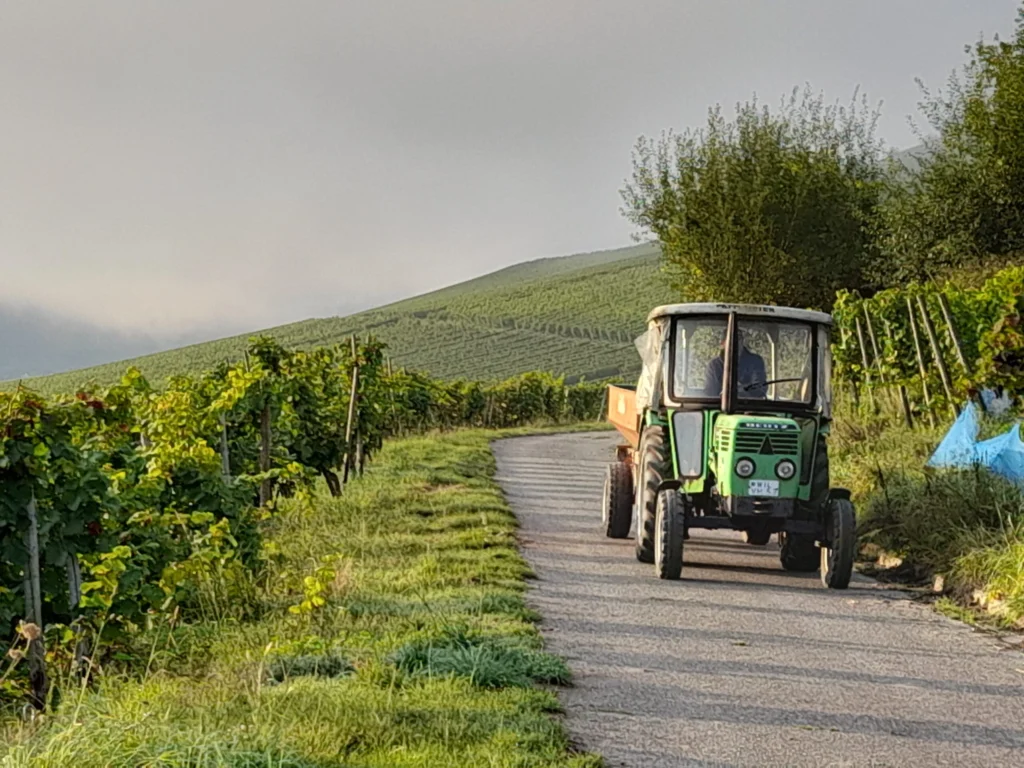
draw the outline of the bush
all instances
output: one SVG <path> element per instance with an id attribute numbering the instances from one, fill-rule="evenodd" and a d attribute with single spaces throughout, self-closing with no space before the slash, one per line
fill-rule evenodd
<path id="1" fill-rule="evenodd" d="M 849 109 L 826 105 L 821 97 L 795 94 L 774 113 L 755 101 L 738 106 L 735 119 L 729 122 L 718 107 L 711 111 L 704 130 L 664 135 L 660 140 L 640 139 L 634 152 L 633 178 L 623 192 L 624 214 L 646 234 L 656 235 L 677 275 L 676 284 L 688 300 L 731 301 L 829 309 L 838 289 L 861 287 L 863 269 L 875 246 L 869 228 L 882 188 L 881 146 L 874 137 L 876 117 L 863 101 L 854 101 Z"/>

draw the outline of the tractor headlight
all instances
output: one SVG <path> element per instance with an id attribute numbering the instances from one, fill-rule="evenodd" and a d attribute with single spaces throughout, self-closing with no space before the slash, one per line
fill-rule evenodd
<path id="1" fill-rule="evenodd" d="M 775 468 L 775 472 L 778 477 L 783 480 L 789 480 L 796 474 L 796 467 L 795 463 L 787 459 L 778 462 Z"/>
<path id="2" fill-rule="evenodd" d="M 756 470 L 756 465 L 750 458 L 742 458 L 735 464 L 735 471 L 738 476 L 742 478 L 748 478 L 752 476 Z"/>

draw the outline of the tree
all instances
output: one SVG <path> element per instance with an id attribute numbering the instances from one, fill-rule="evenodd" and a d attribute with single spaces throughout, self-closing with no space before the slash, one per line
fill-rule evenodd
<path id="1" fill-rule="evenodd" d="M 877 113 L 856 97 L 848 108 L 825 104 L 823 97 L 795 90 L 775 114 L 755 101 L 738 106 L 734 121 L 727 121 L 719 106 L 711 109 L 704 130 L 665 134 L 658 140 L 641 138 L 634 149 L 632 178 L 623 191 L 623 213 L 646 235 L 655 235 L 660 241 L 676 286 L 687 299 L 786 304 L 801 307 L 830 308 L 837 289 L 861 287 L 863 270 L 874 246 L 869 229 L 882 186 L 881 144 L 874 138 Z"/>
<path id="2" fill-rule="evenodd" d="M 1017 30 L 1011 42 L 981 42 L 967 49 L 969 59 L 960 76 L 951 77 L 945 93 L 932 93 L 922 86 L 921 110 L 935 137 L 926 140 L 920 170 L 908 179 L 905 174 L 896 174 L 880 211 L 879 245 L 881 257 L 875 271 L 883 282 L 896 283 L 914 279 L 928 279 L 950 269 L 974 265 L 993 257 L 1006 257 L 1024 250 L 1024 10 L 1018 12 Z"/>

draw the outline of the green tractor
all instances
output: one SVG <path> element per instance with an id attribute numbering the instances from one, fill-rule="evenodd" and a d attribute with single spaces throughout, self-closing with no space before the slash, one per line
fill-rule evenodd
<path id="1" fill-rule="evenodd" d="M 730 529 L 742 532 L 747 543 L 763 547 L 777 534 L 783 569 L 810 573 L 819 569 L 824 586 L 844 590 L 851 580 L 856 545 L 855 514 L 848 490 L 830 487 L 827 441 L 831 418 L 830 315 L 819 312 L 780 307 L 705 303 L 662 306 L 650 313 L 647 332 L 636 341 L 644 366 L 636 388 L 609 387 L 609 419 L 626 439 L 607 471 L 602 519 L 607 537 L 628 538 L 633 528 L 638 560 L 654 564 L 660 579 L 680 579 L 685 541 L 693 529 Z"/>

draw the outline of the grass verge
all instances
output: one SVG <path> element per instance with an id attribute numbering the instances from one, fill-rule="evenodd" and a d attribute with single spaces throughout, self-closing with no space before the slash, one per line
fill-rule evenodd
<path id="1" fill-rule="evenodd" d="M 923 577 L 942 573 L 948 594 L 940 609 L 951 616 L 954 604 L 968 610 L 981 609 L 993 615 L 1000 624 L 1024 629 L 1024 491 L 981 467 L 963 470 L 929 470 L 925 466 L 946 428 L 913 430 L 844 410 L 836 419 L 830 446 L 834 484 L 849 486 L 857 503 L 862 552 L 886 551 L 904 560 L 903 572 Z"/>
<path id="2" fill-rule="evenodd" d="M 27 723 L 9 717 L 0 731 L 0 764 L 5 768 L 127 766 L 264 768 L 477 766 L 593 768 L 602 764 L 597 756 L 574 753 L 556 717 L 560 707 L 554 692 L 537 684 L 568 682 L 568 670 L 560 660 L 545 653 L 522 594 L 529 569 L 515 547 L 515 521 L 493 480 L 494 462 L 488 443 L 496 434 L 469 431 L 400 441 L 387 445 L 366 477 L 350 485 L 343 498 L 284 502 L 271 523 L 265 572 L 257 580 L 263 616 L 256 621 L 233 621 L 230 609 L 215 621 L 149 631 L 139 642 L 139 663 L 111 664 L 88 690 L 66 692 L 57 710 Z"/>

